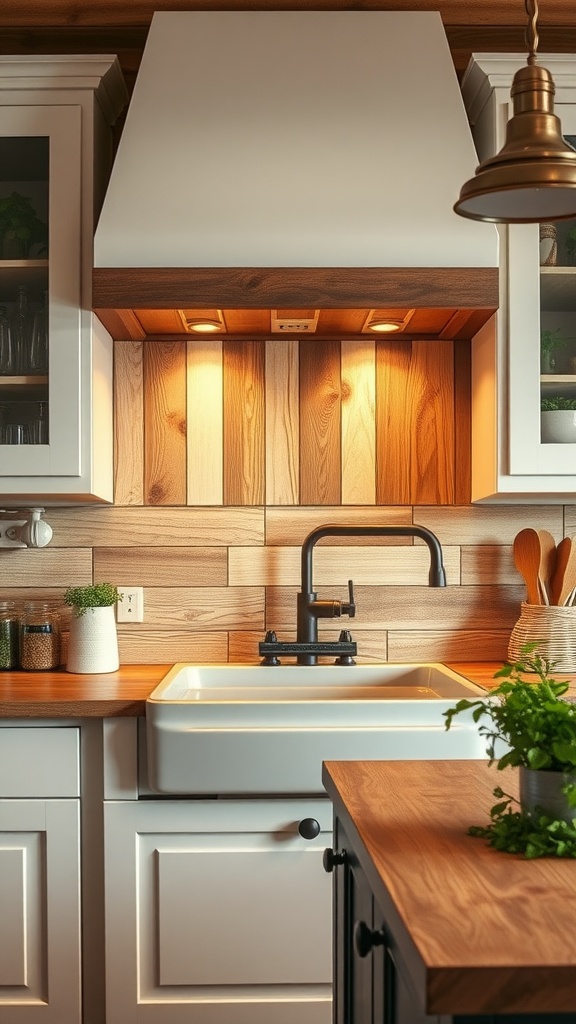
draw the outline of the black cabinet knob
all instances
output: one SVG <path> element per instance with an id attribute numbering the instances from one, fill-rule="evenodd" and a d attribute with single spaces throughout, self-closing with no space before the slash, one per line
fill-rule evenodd
<path id="1" fill-rule="evenodd" d="M 369 955 L 373 948 L 385 944 L 385 936 L 383 931 L 373 930 L 363 921 L 359 921 L 354 924 L 353 938 L 355 950 L 359 956 L 363 958 Z"/>
<path id="2" fill-rule="evenodd" d="M 331 873 L 336 865 L 345 863 L 346 857 L 346 851 L 336 852 L 331 848 L 326 848 L 323 855 L 323 865 L 324 869 L 327 873 Z"/>
<path id="3" fill-rule="evenodd" d="M 313 818 L 306 818 L 301 820 L 298 827 L 299 834 L 305 839 L 311 840 L 318 836 L 321 830 L 319 822 Z"/>

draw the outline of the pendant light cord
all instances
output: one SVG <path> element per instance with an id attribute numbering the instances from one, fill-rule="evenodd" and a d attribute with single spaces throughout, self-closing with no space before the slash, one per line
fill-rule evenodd
<path id="1" fill-rule="evenodd" d="M 525 0 L 525 6 L 529 21 L 525 33 L 525 43 L 529 53 L 527 60 L 528 65 L 533 65 L 537 63 L 537 51 L 539 38 L 537 30 L 538 10 L 538 5 L 537 0 Z"/>

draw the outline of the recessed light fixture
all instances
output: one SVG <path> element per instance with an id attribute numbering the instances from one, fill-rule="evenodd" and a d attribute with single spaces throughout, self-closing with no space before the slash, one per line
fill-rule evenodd
<path id="1" fill-rule="evenodd" d="M 225 326 L 221 310 L 209 311 L 211 313 L 216 312 L 217 316 L 203 316 L 199 315 L 199 311 L 194 313 L 184 310 L 178 310 L 178 314 L 187 333 L 210 333 L 225 332 Z"/>
<path id="2" fill-rule="evenodd" d="M 392 333 L 404 330 L 414 314 L 415 310 L 399 310 L 371 309 L 365 321 L 362 329 L 363 333 L 369 332 L 384 333 Z"/>

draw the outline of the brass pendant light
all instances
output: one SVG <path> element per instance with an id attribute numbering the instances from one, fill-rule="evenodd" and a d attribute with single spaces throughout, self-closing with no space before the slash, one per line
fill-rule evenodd
<path id="1" fill-rule="evenodd" d="M 514 114 L 507 124 L 505 144 L 497 155 L 483 161 L 476 170 L 475 176 L 464 184 L 454 208 L 456 213 L 473 220 L 501 223 L 547 222 L 576 217 L 576 152 L 563 141 L 560 120 L 554 114 L 554 82 L 549 71 L 537 65 L 537 27 L 538 9 L 537 0 L 524 0 L 529 20 L 525 37 L 528 51 L 527 66 L 515 73 L 511 89 Z"/>

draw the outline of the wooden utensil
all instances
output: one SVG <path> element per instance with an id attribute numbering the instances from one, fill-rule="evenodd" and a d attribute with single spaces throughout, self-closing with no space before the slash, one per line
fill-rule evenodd
<path id="1" fill-rule="evenodd" d="M 518 533 L 513 542 L 513 548 L 514 560 L 516 567 L 524 579 L 527 587 L 527 601 L 531 604 L 541 604 L 539 577 L 541 546 L 537 531 L 531 528 L 526 528 Z"/>
<path id="2" fill-rule="evenodd" d="M 551 602 L 560 606 L 564 605 L 572 591 L 576 586 L 576 547 L 572 538 L 566 537 L 557 545 L 556 564 L 551 582 Z"/>
<path id="3" fill-rule="evenodd" d="M 556 543 L 552 535 L 547 530 L 538 530 L 537 532 L 540 544 L 540 560 L 538 576 L 542 600 L 547 606 L 550 602 L 550 582 L 552 578 L 556 562 Z"/>

